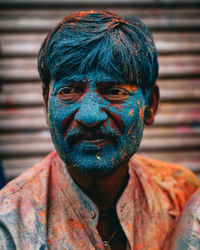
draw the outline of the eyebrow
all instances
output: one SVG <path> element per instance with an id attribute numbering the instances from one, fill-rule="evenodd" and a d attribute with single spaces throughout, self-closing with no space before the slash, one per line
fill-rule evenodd
<path id="1" fill-rule="evenodd" d="M 55 78 L 54 78 L 56 82 L 60 82 L 63 83 L 61 82 L 72 83 L 81 82 L 85 83 L 86 82 L 84 78 L 83 78 L 78 75 L 74 75 L 69 77 L 70 76 L 65 76 L 63 77 L 62 75 L 58 77 L 56 75 Z"/>
<path id="2" fill-rule="evenodd" d="M 97 82 L 96 85 L 98 87 L 102 87 L 100 88 L 105 87 L 113 87 L 117 85 L 125 85 L 128 83 L 124 83 L 115 81 L 105 81 L 107 82 L 101 81 L 103 82 Z"/>

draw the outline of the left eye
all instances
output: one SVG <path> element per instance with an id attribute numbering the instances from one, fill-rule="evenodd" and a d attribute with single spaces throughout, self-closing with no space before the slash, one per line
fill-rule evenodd
<path id="1" fill-rule="evenodd" d="M 105 90 L 105 88 L 102 92 L 104 93 L 102 93 L 105 99 L 110 100 L 108 101 L 119 102 L 126 100 L 130 95 L 128 91 L 122 88 L 112 88 Z"/>
<path id="2" fill-rule="evenodd" d="M 129 92 L 124 89 L 118 88 L 113 88 L 109 90 L 108 90 L 106 94 L 112 95 L 116 95 L 118 96 L 121 95 L 119 96 L 129 95 Z"/>

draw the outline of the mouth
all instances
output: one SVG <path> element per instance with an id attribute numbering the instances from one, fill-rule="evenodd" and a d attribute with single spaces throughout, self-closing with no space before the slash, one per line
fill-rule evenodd
<path id="1" fill-rule="evenodd" d="M 83 143 L 90 147 L 95 146 L 101 147 L 108 144 L 112 144 L 114 143 L 114 139 L 109 136 L 106 136 L 101 134 L 85 133 L 87 134 L 75 135 L 70 138 L 69 138 L 71 146 L 72 144 L 79 145 L 82 143 Z"/>
<path id="2" fill-rule="evenodd" d="M 104 138 L 103 140 L 103 138 L 99 138 L 95 139 L 86 138 L 81 141 L 84 142 L 88 144 L 89 142 L 89 144 L 93 144 L 99 147 L 101 147 L 107 144 L 110 144 L 110 140 L 109 142 L 108 140 Z"/>

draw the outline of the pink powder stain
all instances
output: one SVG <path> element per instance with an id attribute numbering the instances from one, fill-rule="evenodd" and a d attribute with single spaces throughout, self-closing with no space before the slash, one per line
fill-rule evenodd
<path id="1" fill-rule="evenodd" d="M 23 204 L 24 205 L 20 207 L 20 213 L 22 217 L 26 218 L 27 216 L 30 212 L 31 209 L 32 211 L 32 205 L 30 200 L 26 199 L 24 199 Z"/>
<path id="2" fill-rule="evenodd" d="M 180 126 L 182 127 L 178 127 L 178 131 L 182 133 L 186 133 L 191 132 L 191 128 L 186 126 Z"/>
<path id="3" fill-rule="evenodd" d="M 178 129 L 179 132 L 184 134 L 191 133 L 198 133 L 200 130 L 200 129 L 191 127 L 189 126 L 179 126 Z"/>
<path id="4" fill-rule="evenodd" d="M 199 118 L 199 111 L 191 111 L 189 112 L 192 118 L 196 120 L 200 119 Z"/>

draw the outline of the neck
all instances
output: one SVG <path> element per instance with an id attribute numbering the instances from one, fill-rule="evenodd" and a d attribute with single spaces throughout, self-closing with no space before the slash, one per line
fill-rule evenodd
<path id="1" fill-rule="evenodd" d="M 92 174 L 84 173 L 72 167 L 68 166 L 67 167 L 68 170 L 71 176 L 74 180 L 89 197 L 94 201 L 98 208 L 100 212 L 104 212 L 108 211 L 113 208 L 116 204 L 116 203 L 124 189 L 127 183 L 128 179 L 128 165 L 127 163 L 123 165 L 122 165 L 116 169 L 111 172 L 103 174 Z"/>

